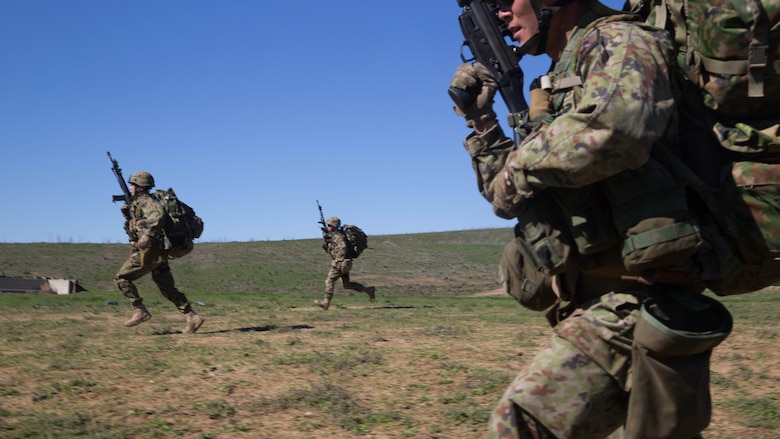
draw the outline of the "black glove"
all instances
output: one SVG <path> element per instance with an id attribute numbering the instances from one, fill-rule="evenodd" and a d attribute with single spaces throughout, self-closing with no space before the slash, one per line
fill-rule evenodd
<path id="1" fill-rule="evenodd" d="M 489 69 L 479 62 L 472 64 L 465 63 L 458 67 L 450 84 L 450 95 L 455 103 L 455 113 L 466 118 L 468 127 L 474 127 L 475 122 L 482 122 L 488 120 L 495 119 L 496 115 L 492 108 L 498 84 Z"/>
<path id="2" fill-rule="evenodd" d="M 132 218 L 130 212 L 130 206 L 127 204 L 123 204 L 121 207 L 121 212 L 123 216 L 126 220 L 130 220 Z"/>

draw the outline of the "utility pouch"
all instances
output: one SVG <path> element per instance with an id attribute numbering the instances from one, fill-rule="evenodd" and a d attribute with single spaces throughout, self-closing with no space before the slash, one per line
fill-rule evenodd
<path id="1" fill-rule="evenodd" d="M 557 297 L 552 287 L 553 278 L 542 270 L 534 256 L 532 247 L 524 240 L 520 238 L 516 238 L 505 246 L 499 268 L 499 276 L 504 289 L 507 293 L 518 301 L 522 306 L 535 311 L 540 311 L 549 307 L 556 301 Z"/>
<path id="2" fill-rule="evenodd" d="M 720 302 L 707 296 L 691 293 L 678 292 L 671 294 L 653 295 L 643 303 L 634 331 L 632 358 L 631 385 L 625 431 L 626 437 L 659 438 L 684 438 L 695 437 L 709 425 L 711 413 L 711 399 L 709 389 L 709 366 L 712 349 L 722 342 L 731 332 L 733 323 L 731 314 Z"/>
<path id="3" fill-rule="evenodd" d="M 518 217 L 518 221 L 514 229 L 515 237 L 525 242 L 522 246 L 526 247 L 535 270 L 543 271 L 546 275 L 554 275 L 560 273 L 574 264 L 578 256 L 560 210 L 553 201 L 549 190 L 545 190 L 533 198 L 526 201 L 524 210 Z"/>
<path id="4" fill-rule="evenodd" d="M 618 234 L 624 238 L 622 249 L 623 263 L 628 271 L 637 272 L 676 266 L 695 253 L 702 244 L 703 240 L 696 220 L 688 204 L 685 187 L 678 183 L 669 170 L 651 157 L 643 166 L 637 169 L 624 171 L 601 182 L 600 185 L 609 202 L 613 216 L 614 226 Z"/>

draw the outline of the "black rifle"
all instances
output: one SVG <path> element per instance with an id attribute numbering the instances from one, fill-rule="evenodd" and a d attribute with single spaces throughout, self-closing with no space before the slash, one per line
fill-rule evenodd
<path id="1" fill-rule="evenodd" d="M 320 220 L 318 223 L 322 225 L 321 229 L 323 234 L 323 238 L 329 235 L 327 223 L 326 222 L 323 213 L 322 208 L 319 203 L 318 200 L 316 200 L 320 215 Z"/>
<path id="2" fill-rule="evenodd" d="M 512 37 L 506 25 L 497 15 L 499 6 L 494 3 L 481 0 L 458 0 L 458 5 L 464 9 L 459 16 L 460 26 L 465 39 L 461 47 L 461 58 L 464 63 L 468 62 L 477 61 L 486 66 L 492 73 L 498 84 L 498 89 L 510 113 L 519 113 L 527 110 L 528 106 L 523 93 L 523 72 L 518 63 L 522 57 L 519 46 L 508 44 L 506 38 Z M 473 103 L 480 91 L 481 85 L 468 90 L 450 87 L 449 94 L 457 105 L 461 108 L 467 108 Z M 463 53 L 463 47 L 468 47 L 473 57 L 468 60 Z"/>
<path id="3" fill-rule="evenodd" d="M 322 208 L 317 200 L 316 200 L 320 215 L 320 221 L 317 223 L 321 224 L 321 228 L 323 236 L 323 242 L 322 247 L 327 253 L 329 249 L 329 241 L 331 234 L 328 230 L 328 227 L 323 214 Z"/>
<path id="4" fill-rule="evenodd" d="M 107 155 L 112 163 L 112 171 L 116 178 L 123 192 L 123 195 L 112 195 L 112 202 L 123 201 L 129 206 L 131 203 L 131 195 L 126 183 L 122 175 L 122 171 L 118 164 L 117 160 L 112 158 L 110 152 L 107 151 Z M 128 213 L 132 216 L 132 212 L 128 209 Z"/>

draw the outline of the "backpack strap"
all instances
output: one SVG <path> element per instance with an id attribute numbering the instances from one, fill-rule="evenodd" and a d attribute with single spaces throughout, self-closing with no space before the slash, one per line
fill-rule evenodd
<path id="1" fill-rule="evenodd" d="M 668 16 L 670 12 L 673 18 L 671 22 L 675 25 L 673 30 L 675 42 L 678 47 L 679 51 L 688 55 L 692 55 L 689 50 L 691 43 L 686 21 L 683 14 L 687 0 L 661 0 L 656 2 L 655 7 L 655 21 L 654 26 L 663 29 L 667 29 Z"/>
<path id="2" fill-rule="evenodd" d="M 732 60 L 714 59 L 697 54 L 705 70 L 713 73 L 727 75 L 748 75 L 748 97 L 764 97 L 764 79 L 768 58 L 767 54 L 768 50 L 769 26 L 768 17 L 760 0 L 746 0 L 753 5 L 747 10 L 752 10 L 752 24 L 749 29 L 752 36 L 749 46 L 749 56 L 747 60 Z"/>
<path id="3" fill-rule="evenodd" d="M 767 67 L 767 55 L 768 49 L 769 27 L 768 16 L 761 3 L 760 0 L 752 0 L 756 7 L 755 16 L 756 18 L 753 25 L 749 56 L 747 69 L 748 77 L 748 97 L 764 97 L 764 77 Z"/>

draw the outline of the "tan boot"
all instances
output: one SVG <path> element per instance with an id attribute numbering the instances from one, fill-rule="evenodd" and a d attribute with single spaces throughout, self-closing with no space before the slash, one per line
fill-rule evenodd
<path id="1" fill-rule="evenodd" d="M 143 304 L 133 305 L 133 315 L 129 320 L 125 322 L 125 327 L 130 327 L 135 326 L 148 320 L 152 318 L 151 314 L 146 308 Z"/>
<path id="2" fill-rule="evenodd" d="M 325 299 L 321 300 L 315 300 L 314 303 L 322 309 L 324 310 L 328 310 L 330 302 L 329 298 L 326 297 Z"/>
<path id="3" fill-rule="evenodd" d="M 364 290 L 364 292 L 368 295 L 371 302 L 375 302 L 375 287 L 371 286 L 373 287 L 366 287 Z"/>
<path id="4" fill-rule="evenodd" d="M 186 327 L 182 332 L 185 334 L 195 333 L 206 320 L 201 317 L 194 311 L 191 311 L 185 314 L 186 320 Z"/>

